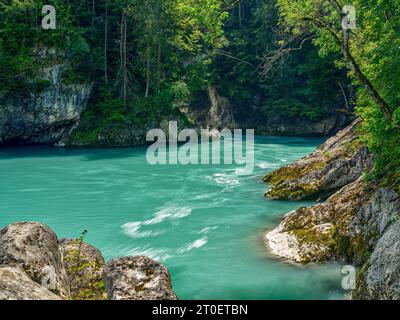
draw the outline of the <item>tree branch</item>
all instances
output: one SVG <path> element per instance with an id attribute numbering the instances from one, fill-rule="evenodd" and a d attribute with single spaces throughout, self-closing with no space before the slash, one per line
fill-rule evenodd
<path id="1" fill-rule="evenodd" d="M 262 61 L 258 68 L 258 72 L 262 81 L 266 80 L 277 65 L 282 65 L 284 60 L 291 52 L 296 51 L 302 50 L 305 43 L 315 37 L 312 35 L 307 37 L 303 38 L 298 47 L 290 47 L 290 44 L 298 40 L 298 37 L 294 37 L 289 40 L 285 45 L 280 47 L 276 50 L 263 55 L 261 58 Z"/>

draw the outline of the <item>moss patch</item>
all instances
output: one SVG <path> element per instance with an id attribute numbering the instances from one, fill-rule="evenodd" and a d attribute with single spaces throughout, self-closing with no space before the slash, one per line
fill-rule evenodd
<path id="1" fill-rule="evenodd" d="M 327 163 L 321 159 L 310 163 L 299 166 L 300 165 L 293 165 L 286 167 L 284 167 L 265 176 L 263 181 L 270 184 L 271 188 L 267 195 L 269 197 L 273 199 L 282 199 L 296 201 L 314 196 L 319 193 L 320 185 L 320 181 L 316 179 L 312 179 L 311 183 L 300 183 L 297 181 L 313 172 L 317 172 L 326 167 Z"/>
<path id="2" fill-rule="evenodd" d="M 293 165 L 281 168 L 273 172 L 266 175 L 263 179 L 264 182 L 269 183 L 273 186 L 279 185 L 280 183 L 284 182 L 297 180 L 313 171 L 317 171 L 322 169 L 326 166 L 326 162 L 322 160 L 317 160 L 319 161 L 314 161 L 301 166 Z"/>
<path id="3" fill-rule="evenodd" d="M 366 146 L 364 141 L 360 138 L 356 138 L 354 139 L 346 142 L 343 147 L 340 151 L 340 155 L 342 156 L 351 158 L 357 151 Z"/>

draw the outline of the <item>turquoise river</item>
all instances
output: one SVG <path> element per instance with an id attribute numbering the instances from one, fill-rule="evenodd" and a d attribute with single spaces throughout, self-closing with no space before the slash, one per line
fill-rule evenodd
<path id="1" fill-rule="evenodd" d="M 268 187 L 259 181 L 263 174 L 294 161 L 314 150 L 322 140 L 318 139 L 257 137 L 255 145 L 256 168 L 252 176 L 239 176 L 235 166 L 213 165 L 184 166 L 180 165 L 152 166 L 146 162 L 146 148 L 94 150 L 70 150 L 46 148 L 12 148 L 0 149 L 0 227 L 19 221 L 38 221 L 48 224 L 60 237 L 78 237 L 84 229 L 88 230 L 86 241 L 99 248 L 107 260 L 116 257 L 130 255 L 147 255 L 164 263 L 170 270 L 174 288 L 180 299 L 342 299 L 345 293 L 341 289 L 340 265 L 301 267 L 283 262 L 269 255 L 263 240 L 264 233 L 278 224 L 283 215 L 297 208 L 311 203 L 294 203 L 268 200 L 262 196 Z"/>

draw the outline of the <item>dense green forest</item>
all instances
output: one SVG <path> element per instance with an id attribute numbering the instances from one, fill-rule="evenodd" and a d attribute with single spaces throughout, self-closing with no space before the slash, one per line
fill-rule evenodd
<path id="1" fill-rule="evenodd" d="M 338 70 L 334 64 L 335 56 L 319 57 L 311 44 L 290 56 L 286 62 L 276 69 L 273 77 L 264 79 L 260 74 L 259 67 L 263 55 L 278 46 L 278 12 L 275 1 L 223 1 L 219 0 L 185 1 L 172 0 L 164 1 L 134 1 L 79 0 L 52 2 L 57 8 L 58 26 L 56 30 L 43 30 L 39 27 L 41 19 L 40 10 L 45 1 L 10 1 L 3 11 L 1 44 L 2 77 L 4 81 L 3 92 L 24 91 L 24 83 L 14 81 L 16 75 L 35 75 L 34 68 L 39 66 L 31 49 L 54 45 L 65 50 L 72 69 L 65 74 L 65 81 L 82 81 L 95 79 L 95 92 L 92 96 L 91 111 L 85 116 L 108 123 L 140 118 L 149 120 L 176 113 L 178 108 L 192 101 L 211 84 L 217 85 L 222 93 L 236 102 L 235 113 L 239 116 L 248 114 L 249 105 L 266 114 L 273 113 L 319 119 L 337 107 L 344 104 L 341 89 L 351 98 L 343 71 Z M 20 45 L 21 37 L 25 41 Z"/>
<path id="2" fill-rule="evenodd" d="M 269 114 L 278 114 L 283 117 L 297 117 L 318 120 L 333 112 L 353 113 L 355 106 L 358 116 L 363 118 L 364 137 L 375 157 L 376 169 L 372 177 L 377 177 L 383 182 L 393 184 L 400 180 L 400 134 L 399 87 L 400 7 L 397 0 L 360 0 L 350 1 L 357 9 L 357 29 L 346 31 L 341 30 L 341 9 L 345 2 L 331 0 L 64 0 L 45 1 L 41 0 L 1 0 L 0 8 L 0 99 L 45 90 L 48 84 L 37 76 L 39 68 L 64 59 L 69 63 L 63 77 L 64 83 L 93 82 L 94 88 L 80 128 L 74 132 L 74 139 L 92 140 L 99 131 L 118 130 L 129 123 L 139 127 L 147 127 L 172 117 L 188 122 L 181 110 L 194 104 L 210 85 L 216 86 L 220 94 L 234 102 L 235 117 L 247 125 L 263 122 Z M 47 3 L 57 8 L 57 30 L 43 30 L 40 26 L 42 17 L 41 8 Z M 56 48 L 52 55 L 42 56 L 43 48 Z"/>
<path id="3" fill-rule="evenodd" d="M 371 0 L 362 0 L 350 1 L 356 9 L 356 29 L 343 29 L 341 24 L 344 1 L 330 0 L 304 0 L 300 1 L 278 0 L 282 24 L 285 29 L 286 36 L 282 41 L 284 46 L 290 46 L 290 41 L 309 38 L 318 47 L 321 57 L 334 52 L 340 53 L 342 58 L 337 64 L 348 66 L 348 75 L 357 87 L 356 107 L 358 116 L 362 118 L 365 139 L 374 156 L 375 170 L 371 176 L 376 178 L 393 187 L 398 187 L 400 179 L 400 108 L 399 55 L 400 8 L 398 0 L 377 1 Z"/>

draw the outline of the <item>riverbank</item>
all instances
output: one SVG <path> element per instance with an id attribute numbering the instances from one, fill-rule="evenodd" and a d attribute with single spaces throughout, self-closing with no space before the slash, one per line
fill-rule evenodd
<path id="1" fill-rule="evenodd" d="M 270 183 L 270 189 L 265 196 L 275 199 L 285 199 L 296 200 L 312 197 L 327 201 L 310 207 L 303 207 L 286 215 L 277 228 L 267 233 L 265 239 L 272 252 L 278 256 L 301 264 L 322 263 L 329 261 L 338 261 L 353 265 L 358 268 L 356 287 L 352 294 L 353 299 L 400 299 L 400 233 L 397 232 L 400 225 L 400 196 L 393 188 L 380 186 L 375 182 L 366 180 L 365 174 L 371 169 L 372 159 L 366 148 L 358 138 L 357 121 L 321 146 L 315 152 L 291 165 L 272 172 L 264 180 Z"/>

